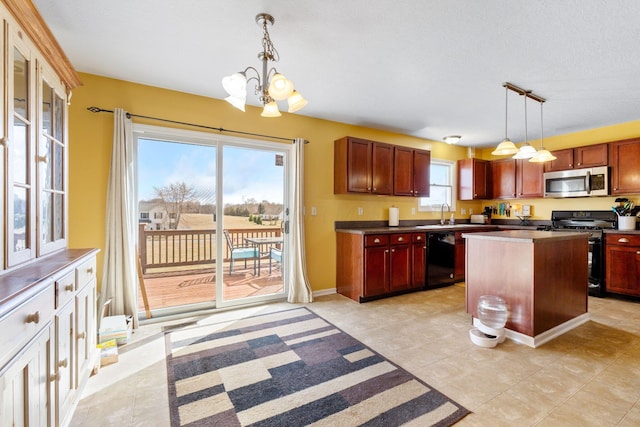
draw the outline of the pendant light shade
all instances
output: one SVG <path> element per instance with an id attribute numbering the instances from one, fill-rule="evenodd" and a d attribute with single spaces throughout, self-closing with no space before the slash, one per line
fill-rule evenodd
<path id="1" fill-rule="evenodd" d="M 509 87 L 504 83 L 505 91 L 505 138 L 496 148 L 491 154 L 494 155 L 510 155 L 515 154 L 518 150 L 514 143 L 508 138 L 508 127 L 507 129 L 508 121 L 508 95 Z"/>
<path id="2" fill-rule="evenodd" d="M 499 143 L 495 150 L 490 154 L 495 155 L 511 155 L 517 152 L 519 150 L 518 149 L 512 141 L 507 138 L 506 138 L 500 143 Z"/>
<path id="3" fill-rule="evenodd" d="M 529 159 L 536 155 L 536 150 L 534 147 L 527 143 L 525 143 L 518 151 L 512 158 L 517 159 Z"/>

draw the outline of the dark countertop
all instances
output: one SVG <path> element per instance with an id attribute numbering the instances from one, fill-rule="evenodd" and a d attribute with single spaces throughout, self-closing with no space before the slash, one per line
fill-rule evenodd
<path id="1" fill-rule="evenodd" d="M 536 226 L 497 225 L 487 224 L 473 224 L 466 223 L 450 225 L 448 224 L 442 225 L 436 224 L 401 226 L 392 227 L 386 226 L 363 227 L 343 228 L 336 228 L 336 232 L 366 235 L 375 234 L 388 234 L 397 233 L 420 232 L 439 232 L 485 230 L 489 229 L 497 231 L 502 230 L 535 230 Z"/>

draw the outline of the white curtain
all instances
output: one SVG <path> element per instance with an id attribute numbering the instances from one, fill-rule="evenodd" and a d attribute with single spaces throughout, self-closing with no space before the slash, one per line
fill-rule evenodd
<path id="1" fill-rule="evenodd" d="M 134 194 L 134 162 L 132 124 L 127 112 L 121 109 L 114 109 L 114 132 L 111 165 L 107 195 L 106 226 L 106 239 L 103 272 L 100 297 L 100 306 L 111 298 L 110 315 L 124 314 L 133 316 L 133 328 L 138 326 L 136 293 L 138 284 L 136 265 L 136 254 Z"/>
<path id="2" fill-rule="evenodd" d="M 306 271 L 306 266 L 304 226 L 304 218 L 302 214 L 304 201 L 303 193 L 304 181 L 304 146 L 306 142 L 303 138 L 297 138 L 294 140 L 293 161 L 293 167 L 291 179 L 293 187 L 294 202 L 289 219 L 291 225 L 289 229 L 292 234 L 291 260 L 288 277 L 290 281 L 288 301 L 294 303 L 303 303 L 312 302 L 313 298 L 311 288 L 308 281 Z"/>

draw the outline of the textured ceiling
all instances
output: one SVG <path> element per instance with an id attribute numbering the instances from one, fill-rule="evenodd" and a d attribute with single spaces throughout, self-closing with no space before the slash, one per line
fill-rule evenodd
<path id="1" fill-rule="evenodd" d="M 276 23 L 270 30 L 271 38 L 281 56 L 277 69 L 291 79 L 310 103 L 297 114 L 393 131 L 435 140 L 450 134 L 462 134 L 461 146 L 492 146 L 504 138 L 505 92 L 501 83 L 510 82 L 544 97 L 544 134 L 550 136 L 640 119 L 640 3 L 636 0 L 439 0 L 327 0 L 323 1 L 297 0 L 114 0 L 104 1 L 68 0 L 33 0 L 77 71 L 217 98 L 226 97 L 220 82 L 222 77 L 250 66 L 260 67 L 257 54 L 261 49 L 261 29 L 253 19 L 261 11 L 274 15 Z M 524 141 L 524 97 L 509 92 L 509 137 L 515 141 Z M 540 104 L 530 100 L 527 104 L 528 139 L 538 139 L 540 134 Z M 258 99 L 249 91 L 248 104 L 258 105 Z"/>

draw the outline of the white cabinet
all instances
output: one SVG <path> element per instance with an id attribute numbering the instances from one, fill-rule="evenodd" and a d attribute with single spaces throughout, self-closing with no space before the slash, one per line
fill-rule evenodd
<path id="1" fill-rule="evenodd" d="M 68 144 L 67 103 L 71 89 L 79 85 L 79 79 L 30 1 L 24 0 L 3 0 L 0 4 L 0 21 L 3 30 L 0 35 L 0 56 L 4 65 L 0 70 L 4 83 L 0 93 L 3 107 L 0 111 L 0 172 L 3 182 L 0 192 L 0 213 L 6 225 L 1 231 L 4 243 L 0 247 L 0 273 L 67 247 L 68 241 L 67 209 L 68 205 Z"/>
<path id="2" fill-rule="evenodd" d="M 99 354 L 96 347 L 96 306 L 95 249 L 79 249 L 61 251 L 0 276 L 0 426 L 8 425 L 59 426 L 68 425 L 84 385 L 99 362 Z"/>
<path id="3" fill-rule="evenodd" d="M 48 364 L 51 359 L 51 343 L 52 337 L 51 322 L 43 326 L 40 332 L 5 366 L 0 371 L 0 426 L 32 426 L 36 427 L 50 425 L 51 415 L 49 411 L 49 381 L 48 374 L 50 370 Z"/>

